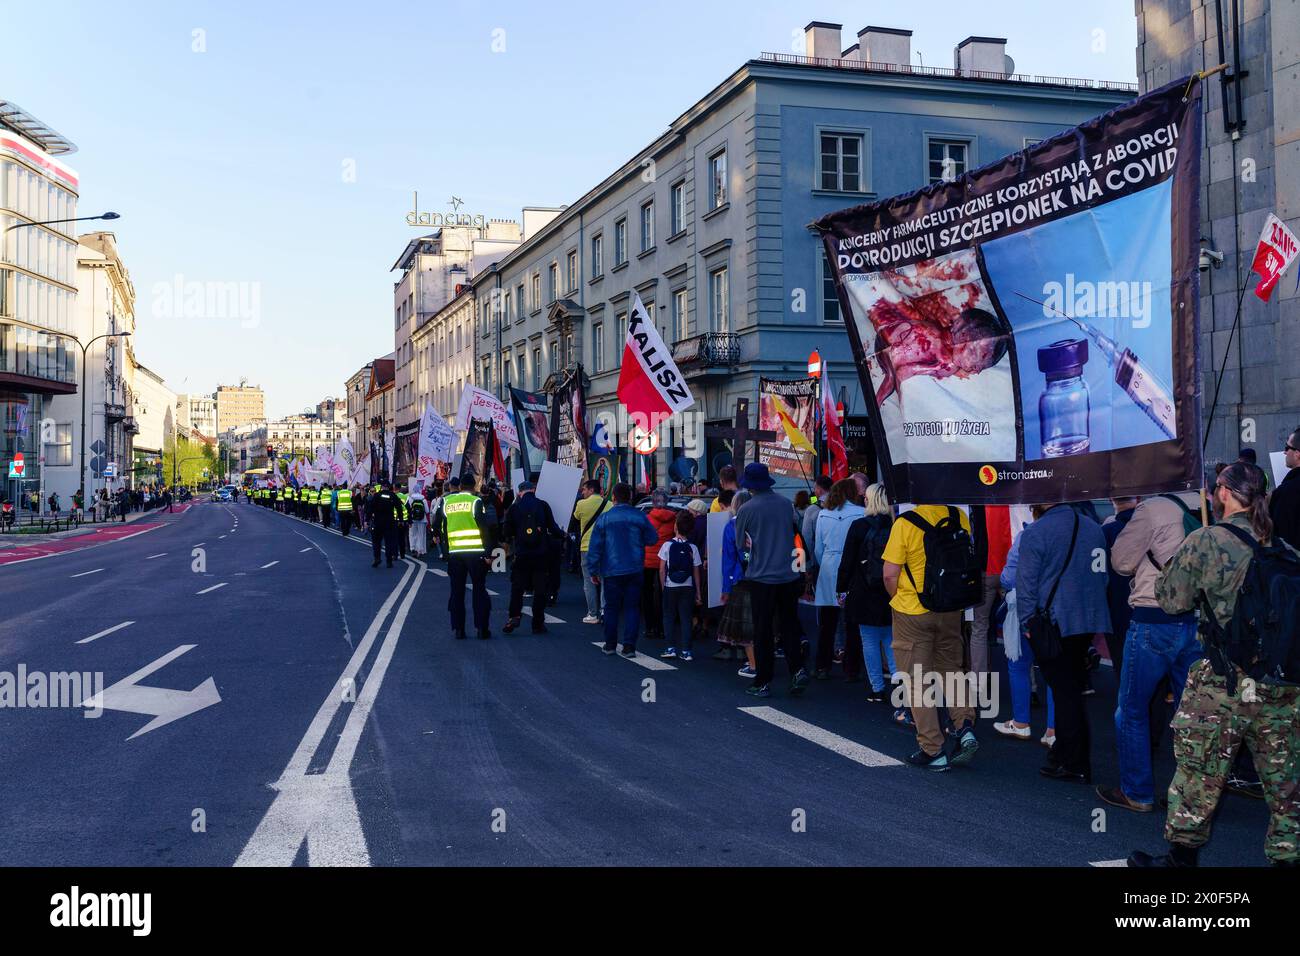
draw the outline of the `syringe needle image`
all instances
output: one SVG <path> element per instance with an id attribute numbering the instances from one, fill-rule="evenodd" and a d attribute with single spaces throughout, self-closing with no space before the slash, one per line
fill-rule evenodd
<path id="1" fill-rule="evenodd" d="M 1128 348 L 1121 349 L 1118 343 L 1089 324 L 1019 291 L 1015 291 L 1016 295 L 1072 322 L 1091 339 L 1105 358 L 1109 366 L 1115 369 L 1114 381 L 1169 439 L 1177 438 L 1175 407 L 1170 389 Z"/>

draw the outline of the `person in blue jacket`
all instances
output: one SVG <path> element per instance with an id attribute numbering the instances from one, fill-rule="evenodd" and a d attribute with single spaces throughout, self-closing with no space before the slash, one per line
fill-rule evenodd
<path id="1" fill-rule="evenodd" d="M 648 518 L 631 504 L 632 487 L 621 481 L 613 489 L 614 507 L 601 514 L 592 531 L 587 559 L 591 580 L 604 588 L 605 602 L 604 626 L 605 632 L 604 654 L 616 652 L 620 611 L 624 622 L 624 638 L 621 655 L 634 659 L 640 621 L 640 598 L 646 547 L 658 543 L 658 534 Z"/>

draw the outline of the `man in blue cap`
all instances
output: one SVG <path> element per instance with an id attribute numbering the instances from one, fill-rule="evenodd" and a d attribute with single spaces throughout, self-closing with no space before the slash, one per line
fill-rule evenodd
<path id="1" fill-rule="evenodd" d="M 797 564 L 795 537 L 798 530 L 798 519 L 791 501 L 773 492 L 774 481 L 766 464 L 754 462 L 746 465 L 739 485 L 753 496 L 738 510 L 735 528 L 737 545 L 749 540 L 749 559 L 744 579 L 762 586 L 751 589 L 756 673 L 753 684 L 746 692 L 753 696 L 769 698 L 775 663 L 774 621 L 779 619 L 779 631 L 791 680 L 788 693 L 801 696 L 809 680 L 802 661 L 801 628 L 796 607 L 803 588 L 802 564 Z"/>

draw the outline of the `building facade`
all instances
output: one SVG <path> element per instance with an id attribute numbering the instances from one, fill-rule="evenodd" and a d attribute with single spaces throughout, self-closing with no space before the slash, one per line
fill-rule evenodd
<path id="1" fill-rule="evenodd" d="M 1206 0 L 1137 0 L 1137 70 L 1144 91 L 1225 62 L 1229 68 L 1206 79 L 1203 87 L 1204 151 L 1202 156 L 1200 349 L 1203 426 L 1207 428 L 1206 463 L 1235 460 L 1241 447 L 1255 447 L 1259 464 L 1267 469 L 1269 453 L 1282 451 L 1290 433 L 1300 427 L 1300 368 L 1292 368 L 1285 356 L 1300 353 L 1300 302 L 1294 266 L 1266 303 L 1247 290 L 1237 316 L 1238 293 L 1259 281 L 1250 271 L 1253 254 L 1268 215 L 1274 212 L 1296 234 L 1300 231 L 1300 3 L 1263 0 L 1233 4 Z M 1223 376 L 1215 405 L 1216 379 Z"/>
<path id="2" fill-rule="evenodd" d="M 161 377 L 143 365 L 136 364 L 134 368 L 134 399 L 133 414 L 139 430 L 134 437 L 132 474 L 135 481 L 147 483 L 165 479 L 161 470 L 164 450 L 176 432 L 175 412 L 176 396 Z"/>
<path id="3" fill-rule="evenodd" d="M 414 359 L 411 385 L 413 406 L 422 415 L 426 402 L 449 422 L 453 421 L 464 385 L 475 381 L 475 301 L 472 288 L 466 285 L 462 291 L 413 333 L 411 343 Z"/>
<path id="4" fill-rule="evenodd" d="M 52 421 L 51 405 L 55 397 L 75 395 L 79 380 L 79 349 L 74 345 L 78 246 L 73 222 L 50 222 L 76 218 L 79 182 L 77 173 L 61 159 L 77 147 L 15 104 L 0 99 L 0 496 L 17 502 L 41 490 L 47 474 L 40 463 L 42 443 L 47 464 L 64 478 L 74 462 L 76 438 L 70 419 Z M 24 462 L 20 469 L 12 467 L 19 458 Z M 9 477 L 17 469 L 22 477 Z"/>
<path id="5" fill-rule="evenodd" d="M 372 364 L 367 363 L 345 381 L 346 411 L 349 439 L 354 448 L 360 451 L 364 449 L 368 440 L 367 433 L 366 398 L 369 389 Z"/>
<path id="6" fill-rule="evenodd" d="M 372 361 L 370 379 L 365 398 L 365 413 L 366 429 L 362 445 L 354 444 L 359 456 L 364 456 L 368 448 L 372 456 L 372 463 L 385 459 L 386 437 L 396 434 L 395 401 L 395 353 Z"/>
<path id="7" fill-rule="evenodd" d="M 219 385 L 214 395 L 216 407 L 216 426 L 220 431 L 266 421 L 264 395 L 260 386 L 247 386 L 242 383 L 236 386 Z"/>
<path id="8" fill-rule="evenodd" d="M 909 31 L 869 26 L 844 50 L 840 25 L 815 22 L 806 27 L 806 55 L 766 54 L 743 65 L 673 122 L 668 130 L 515 249 L 474 278 L 478 383 L 504 397 L 506 387 L 543 388 L 554 373 L 580 363 L 589 378 L 588 417 L 617 412 L 616 389 L 631 296 L 638 294 L 693 389 L 699 424 L 726 424 L 740 396 L 755 402 L 760 378 L 803 378 L 810 350 L 817 348 L 852 417 L 866 410 L 825 255 L 808 224 L 822 215 L 953 177 L 1103 112 L 1135 95 L 1135 85 L 1009 74 L 1003 39 L 971 37 L 956 50 L 954 69 L 912 67 Z M 699 440 L 704 430 L 673 422 L 652 462 L 655 478 L 666 482 L 670 462 L 683 457 L 711 479 L 731 454 L 726 442 Z"/>

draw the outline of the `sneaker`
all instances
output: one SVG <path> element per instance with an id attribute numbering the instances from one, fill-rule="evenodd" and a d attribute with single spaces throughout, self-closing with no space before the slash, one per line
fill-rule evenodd
<path id="1" fill-rule="evenodd" d="M 768 698 L 771 696 L 770 691 L 770 686 L 765 684 L 760 686 L 751 686 L 745 690 L 747 695 L 762 698 Z"/>
<path id="2" fill-rule="evenodd" d="M 962 765 L 970 762 L 978 751 L 979 745 L 970 722 L 966 722 L 959 731 L 950 738 L 953 742 L 955 752 L 949 758 L 949 762 L 953 765 Z"/>
<path id="3" fill-rule="evenodd" d="M 511 633 L 518 627 L 521 622 L 520 618 L 513 617 L 508 619 L 502 628 L 503 633 Z"/>
<path id="4" fill-rule="evenodd" d="M 668 659 L 676 657 L 677 653 L 675 647 L 668 647 L 658 656 L 663 659 Z"/>
<path id="5" fill-rule="evenodd" d="M 892 718 L 895 724 L 907 730 L 915 730 L 915 725 L 914 719 L 906 708 L 896 708 Z"/>
<path id="6" fill-rule="evenodd" d="M 637 656 L 637 652 L 634 646 L 631 646 L 624 644 L 620 650 L 620 655 L 626 658 L 633 659 Z"/>
<path id="7" fill-rule="evenodd" d="M 994 730 L 999 734 L 1020 740 L 1029 741 L 1032 737 L 1031 728 L 1027 725 L 1023 727 L 1016 726 L 1011 720 L 1001 722 L 995 722 L 993 725 Z"/>
<path id="8" fill-rule="evenodd" d="M 883 687 L 878 690 L 873 688 L 869 690 L 865 700 L 870 703 L 881 703 L 885 702 L 887 698 L 887 692 Z"/>
<path id="9" fill-rule="evenodd" d="M 602 653 L 606 655 L 614 655 L 616 652 L 616 646 L 602 645 Z"/>
<path id="10" fill-rule="evenodd" d="M 804 691 L 809 681 L 808 673 L 802 668 L 792 677 L 788 694 L 792 696 L 800 696 Z"/>
<path id="11" fill-rule="evenodd" d="M 689 662 L 693 660 L 692 652 L 688 650 L 679 651 L 677 656 L 680 661 Z"/>
<path id="12" fill-rule="evenodd" d="M 1055 745 L 1056 738 L 1054 734 L 1046 734 L 1038 741 L 1044 746 L 1050 748 Z"/>
<path id="13" fill-rule="evenodd" d="M 919 749 L 907 757 L 907 761 L 913 765 L 936 772 L 945 772 L 950 769 L 948 757 L 942 750 L 938 755 L 931 756 Z"/>
<path id="14" fill-rule="evenodd" d="M 601 624 L 601 619 L 597 616 L 587 615 L 582 619 L 582 623 L 587 624 Z"/>
<path id="15" fill-rule="evenodd" d="M 739 677 L 753 679 L 756 675 L 756 669 L 746 664 L 745 666 L 739 669 L 737 673 Z"/>

